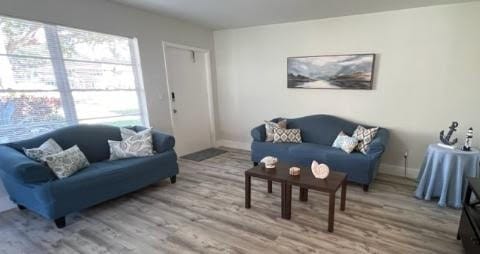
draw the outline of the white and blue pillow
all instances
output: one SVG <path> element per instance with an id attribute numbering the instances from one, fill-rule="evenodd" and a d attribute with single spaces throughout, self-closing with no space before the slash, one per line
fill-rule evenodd
<path id="1" fill-rule="evenodd" d="M 47 156 L 59 153 L 63 151 L 61 147 L 55 140 L 50 138 L 39 147 L 37 148 L 31 148 L 29 149 L 23 148 L 25 155 L 31 159 L 40 162 L 44 162 L 44 158 Z"/>
<path id="2" fill-rule="evenodd" d="M 149 156 L 153 155 L 153 146 L 152 129 L 147 129 L 142 131 L 138 133 L 132 130 L 121 128 L 122 141 L 107 140 L 110 148 L 110 160 L 115 160 L 136 157 L 142 157 Z"/>
<path id="3" fill-rule="evenodd" d="M 342 131 L 338 134 L 338 135 L 333 144 L 332 147 L 339 148 L 346 152 L 346 153 L 350 153 L 357 147 L 359 140 L 353 137 L 351 137 L 349 136 Z"/>
<path id="4" fill-rule="evenodd" d="M 63 179 L 72 175 L 78 171 L 90 165 L 88 160 L 84 154 L 77 145 L 75 145 L 68 149 L 58 153 L 44 157 L 44 159 L 48 165 L 59 179 Z"/>

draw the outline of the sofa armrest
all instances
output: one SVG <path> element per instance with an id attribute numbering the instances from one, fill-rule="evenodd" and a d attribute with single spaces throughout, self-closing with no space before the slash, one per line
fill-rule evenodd
<path id="1" fill-rule="evenodd" d="M 256 127 L 251 130 L 251 135 L 254 141 L 260 142 L 264 142 L 266 139 L 266 132 L 265 125 L 263 124 Z"/>
<path id="2" fill-rule="evenodd" d="M 152 136 L 153 146 L 154 150 L 158 153 L 161 153 L 173 149 L 175 144 L 175 140 L 173 136 L 166 134 L 154 129 L 152 129 Z M 138 132 L 146 129 L 145 127 L 141 126 L 135 126 L 134 129 Z"/>
<path id="3" fill-rule="evenodd" d="M 372 158 L 376 158 L 380 156 L 385 150 L 387 146 L 389 139 L 389 132 L 388 130 L 384 128 L 380 128 L 377 133 L 377 134 L 371 143 L 370 142 L 369 148 L 366 155 Z"/>
<path id="4" fill-rule="evenodd" d="M 169 150 L 173 150 L 173 149 L 175 145 L 175 140 L 173 136 L 166 134 L 156 130 L 153 130 L 152 132 L 153 144 L 154 148 L 157 153 L 161 153 Z"/>
<path id="5" fill-rule="evenodd" d="M 11 147 L 4 145 L 0 145 L 0 169 L 6 174 L 24 183 L 33 183 L 46 182 L 52 180 L 57 178 L 50 169 L 44 165 L 39 162 L 34 161 L 27 157 L 22 153 Z"/>

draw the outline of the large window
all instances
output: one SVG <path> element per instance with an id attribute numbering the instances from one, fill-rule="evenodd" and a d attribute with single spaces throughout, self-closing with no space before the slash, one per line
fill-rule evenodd
<path id="1" fill-rule="evenodd" d="M 143 87 L 139 81 L 138 62 L 135 58 L 135 44 L 132 39 L 63 27 L 4 17 L 0 17 L 0 144 L 31 137 L 63 126 L 80 123 L 99 123 L 119 126 L 139 124 L 146 124 Z"/>

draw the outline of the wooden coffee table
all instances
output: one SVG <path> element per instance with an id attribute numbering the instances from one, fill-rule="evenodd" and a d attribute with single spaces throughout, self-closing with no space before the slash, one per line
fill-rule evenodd
<path id="1" fill-rule="evenodd" d="M 301 167 L 301 172 L 299 176 L 293 176 L 289 175 L 289 171 L 290 165 L 282 163 L 278 163 L 275 169 L 265 169 L 262 163 L 246 171 L 245 172 L 245 206 L 247 209 L 251 207 L 251 177 L 255 177 L 265 179 L 268 181 L 268 192 L 272 193 L 272 181 L 281 183 L 281 215 L 283 219 L 291 219 L 291 199 L 292 185 L 299 186 L 300 188 L 299 200 L 306 202 L 308 199 L 308 190 L 311 189 L 328 193 L 329 197 L 328 231 L 333 233 L 334 225 L 335 195 L 338 189 L 342 186 L 341 195 L 341 203 L 340 208 L 343 212 L 345 209 L 347 174 L 341 172 L 331 171 L 329 175 L 326 179 L 316 179 L 310 169 L 306 167 Z"/>

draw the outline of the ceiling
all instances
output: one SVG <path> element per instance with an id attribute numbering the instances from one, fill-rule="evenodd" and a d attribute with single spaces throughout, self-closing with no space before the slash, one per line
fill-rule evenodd
<path id="1" fill-rule="evenodd" d="M 473 0 L 109 0 L 116 2 L 158 13 L 195 23 L 215 30 L 233 28 L 308 20 L 342 16 L 377 12 L 420 7 L 436 5 L 469 2 Z"/>

